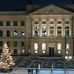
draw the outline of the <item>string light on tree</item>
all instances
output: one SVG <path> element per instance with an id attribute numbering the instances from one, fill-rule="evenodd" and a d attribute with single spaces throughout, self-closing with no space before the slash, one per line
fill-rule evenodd
<path id="1" fill-rule="evenodd" d="M 13 61 L 13 59 L 10 52 L 9 53 L 9 49 L 6 43 L 3 45 L 3 47 L 1 56 L 0 63 L 0 69 L 6 69 L 7 70 L 12 69 L 15 64 Z"/>

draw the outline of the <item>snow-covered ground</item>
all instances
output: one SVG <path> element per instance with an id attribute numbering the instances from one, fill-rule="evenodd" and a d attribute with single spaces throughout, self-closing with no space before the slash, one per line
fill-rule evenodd
<path id="1" fill-rule="evenodd" d="M 64 70 L 62 69 L 63 70 L 59 69 L 55 70 L 51 73 L 51 70 L 49 69 L 45 69 L 47 70 L 40 70 L 38 73 L 38 74 L 74 74 L 74 70 L 67 70 L 66 73 L 64 73 Z M 10 73 L 0 73 L 1 74 L 28 74 L 28 71 L 24 69 L 15 69 Z M 36 72 L 37 71 L 33 70 L 33 74 L 36 74 Z M 30 72 L 29 74 L 31 74 Z"/>

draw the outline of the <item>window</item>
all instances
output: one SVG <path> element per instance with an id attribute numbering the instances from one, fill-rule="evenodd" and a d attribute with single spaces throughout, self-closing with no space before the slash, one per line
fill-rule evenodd
<path id="1" fill-rule="evenodd" d="M 69 27 L 65 27 L 65 33 L 66 37 L 69 37 L 69 33 L 70 35 L 69 31 Z"/>
<path id="2" fill-rule="evenodd" d="M 6 21 L 6 26 L 10 26 L 10 21 Z"/>
<path id="3" fill-rule="evenodd" d="M 11 31 L 7 30 L 7 37 L 10 37 L 10 32 Z"/>
<path id="4" fill-rule="evenodd" d="M 38 53 L 38 51 L 35 51 L 35 53 Z"/>
<path id="5" fill-rule="evenodd" d="M 0 47 L 2 47 L 3 43 L 4 42 L 0 41 Z"/>
<path id="6" fill-rule="evenodd" d="M 38 37 L 39 33 L 39 27 L 37 25 L 34 29 L 34 36 L 37 37 Z"/>
<path id="7" fill-rule="evenodd" d="M 34 43 L 34 50 L 38 50 L 38 43 Z"/>
<path id="8" fill-rule="evenodd" d="M 24 41 L 22 41 L 21 44 L 22 47 L 24 47 Z"/>
<path id="9" fill-rule="evenodd" d="M 7 41 L 7 46 L 10 47 L 10 41 Z"/>
<path id="10" fill-rule="evenodd" d="M 3 37 L 3 32 L 4 31 L 0 30 L 0 37 Z"/>
<path id="11" fill-rule="evenodd" d="M 22 49 L 22 53 L 25 53 L 25 49 Z"/>
<path id="12" fill-rule="evenodd" d="M 42 43 L 42 53 L 45 53 L 46 49 L 46 43 Z"/>
<path id="13" fill-rule="evenodd" d="M 25 22 L 23 21 L 21 21 L 21 26 L 24 26 L 25 24 Z"/>
<path id="14" fill-rule="evenodd" d="M 46 37 L 46 33 L 47 35 L 46 31 L 46 27 L 45 25 L 42 29 L 42 37 Z"/>
<path id="15" fill-rule="evenodd" d="M 58 21 L 57 24 L 61 24 L 61 21 Z"/>
<path id="16" fill-rule="evenodd" d="M 42 51 L 42 53 L 45 53 L 45 51 Z"/>
<path id="17" fill-rule="evenodd" d="M 69 21 L 65 21 L 65 24 L 69 24 L 70 22 Z"/>
<path id="18" fill-rule="evenodd" d="M 60 50 L 61 50 L 61 43 L 58 43 L 57 45 L 57 49 Z"/>
<path id="19" fill-rule="evenodd" d="M 17 31 L 14 31 L 14 37 L 17 37 L 18 33 L 17 35 Z"/>
<path id="20" fill-rule="evenodd" d="M 46 21 L 43 21 L 42 24 L 46 24 Z"/>
<path id="21" fill-rule="evenodd" d="M 70 53 L 69 52 L 69 44 L 67 42 L 66 47 L 66 54 Z"/>
<path id="22" fill-rule="evenodd" d="M 54 24 L 54 21 L 50 21 L 50 24 Z"/>
<path id="23" fill-rule="evenodd" d="M 46 50 L 46 43 L 42 43 L 42 50 Z"/>
<path id="24" fill-rule="evenodd" d="M 14 21 L 14 26 L 17 26 L 17 21 Z"/>
<path id="25" fill-rule="evenodd" d="M 35 24 L 38 24 L 38 21 L 35 21 Z"/>
<path id="26" fill-rule="evenodd" d="M 3 26 L 3 21 L 0 21 L 0 26 Z"/>
<path id="27" fill-rule="evenodd" d="M 25 32 L 21 31 L 21 35 L 22 37 L 25 36 Z"/>
<path id="28" fill-rule="evenodd" d="M 34 49 L 35 53 L 38 53 L 38 43 L 34 43 Z"/>
<path id="29" fill-rule="evenodd" d="M 17 49 L 14 49 L 14 54 L 17 54 Z"/>
<path id="30" fill-rule="evenodd" d="M 66 49 L 69 49 L 69 44 L 66 44 Z"/>
<path id="31" fill-rule="evenodd" d="M 61 53 L 61 43 L 58 43 L 57 46 L 58 53 Z"/>
<path id="32" fill-rule="evenodd" d="M 14 41 L 14 47 L 17 47 L 17 41 Z"/>
<path id="33" fill-rule="evenodd" d="M 50 27 L 50 36 L 53 37 L 54 35 L 54 27 Z"/>
<path id="34" fill-rule="evenodd" d="M 62 28 L 61 27 L 57 27 L 57 36 L 60 37 L 62 36 Z"/>

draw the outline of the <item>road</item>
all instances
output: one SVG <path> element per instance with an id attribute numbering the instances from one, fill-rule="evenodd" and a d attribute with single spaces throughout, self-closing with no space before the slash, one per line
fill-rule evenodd
<path id="1" fill-rule="evenodd" d="M 59 69 L 55 70 L 51 73 L 51 69 L 43 69 L 39 71 L 38 74 L 65 74 L 63 69 Z M 1 74 L 28 74 L 28 73 L 28 71 L 29 70 L 21 69 L 14 69 L 12 72 L 8 73 L 0 73 Z M 74 74 L 74 70 L 72 68 L 70 71 L 70 69 L 66 71 L 66 74 Z M 34 74 L 36 74 L 36 71 L 34 70 L 33 69 L 33 73 Z M 33 74 L 32 73 L 29 73 L 29 74 Z"/>

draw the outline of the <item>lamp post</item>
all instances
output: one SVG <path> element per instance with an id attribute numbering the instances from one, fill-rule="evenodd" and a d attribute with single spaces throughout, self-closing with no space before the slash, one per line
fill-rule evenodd
<path id="1" fill-rule="evenodd" d="M 66 56 L 65 55 L 65 59 L 68 63 L 69 66 L 69 61 L 72 60 L 72 56 L 68 56 L 70 55 Z M 68 73 L 70 72 L 66 73 L 66 66 L 65 69 L 65 74 L 70 74 Z M 66 65 L 66 62 L 65 63 Z"/>

